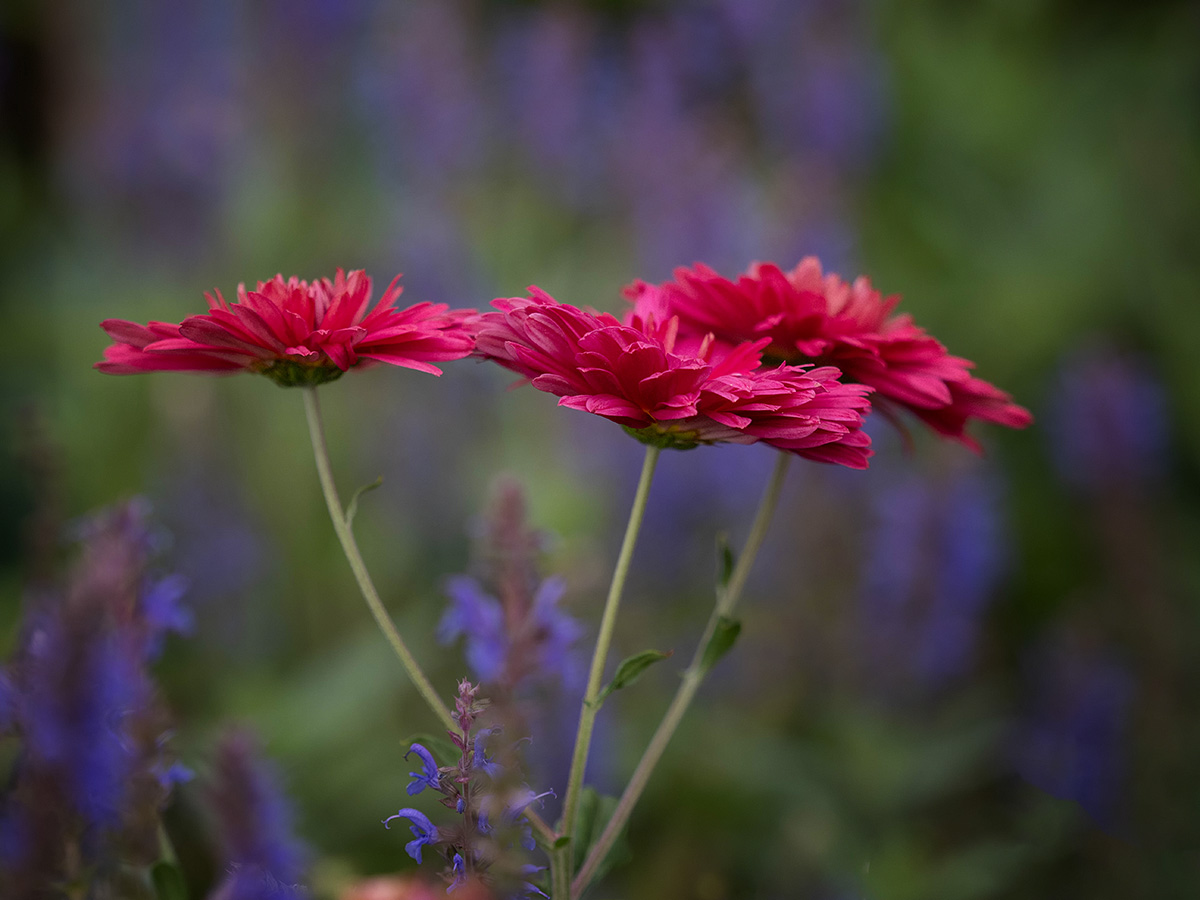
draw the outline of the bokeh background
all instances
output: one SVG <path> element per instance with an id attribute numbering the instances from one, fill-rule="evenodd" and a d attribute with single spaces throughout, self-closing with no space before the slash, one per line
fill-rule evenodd
<path id="1" fill-rule="evenodd" d="M 803 0 L 504 2 L 500 0 L 97 0 L 87 3 L 8 0 L 0 12 L 0 301 L 3 305 L 0 630 L 6 655 L 17 637 L 32 544 L 47 527 L 126 497 L 145 496 L 174 540 L 160 564 L 189 578 L 194 634 L 172 640 L 156 673 L 175 718 L 180 756 L 203 778 L 217 733 L 232 720 L 255 729 L 293 799 L 297 830 L 315 852 L 307 883 L 328 898 L 361 875 L 409 870 L 401 839 L 378 823 L 406 801 L 405 737 L 433 726 L 361 605 L 323 509 L 298 396 L 260 378 L 100 377 L 101 318 L 177 320 L 203 308 L 202 291 L 285 273 L 310 278 L 361 266 L 383 283 L 402 270 L 407 298 L 478 307 L 535 282 L 563 301 L 620 311 L 620 287 L 701 260 L 730 275 L 759 258 L 789 266 L 811 253 L 848 277 L 864 272 L 958 354 L 1033 410 L 1038 423 L 1021 434 L 984 429 L 985 457 L 918 437 L 911 451 L 882 423 L 872 424 L 878 452 L 869 474 L 797 464 L 744 609 L 745 631 L 675 740 L 630 826 L 631 858 L 596 896 L 663 898 L 1105 898 L 1194 896 L 1200 880 L 1200 614 L 1200 381 L 1194 373 L 1200 330 L 1200 11 L 1192 2 Z M 356 524 L 376 581 L 440 688 L 468 671 L 460 648 L 435 641 L 447 577 L 472 566 L 472 534 L 501 472 L 525 481 L 533 523 L 548 534 L 543 569 L 567 579 L 566 608 L 593 631 L 642 453 L 618 428 L 528 390 L 506 392 L 507 374 L 466 360 L 437 380 L 401 370 L 358 372 L 322 392 L 342 490 L 384 475 Z M 615 793 L 638 758 L 709 612 L 718 531 L 742 537 L 772 461 L 766 449 L 732 446 L 664 456 L 616 641 L 620 656 L 654 645 L 679 653 L 605 708 L 595 781 Z M 570 696 L 545 697 L 529 780 L 562 790 L 562 756 L 575 728 Z"/>

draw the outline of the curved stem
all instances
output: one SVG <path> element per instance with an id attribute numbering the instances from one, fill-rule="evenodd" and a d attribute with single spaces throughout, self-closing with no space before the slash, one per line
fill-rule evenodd
<path id="1" fill-rule="evenodd" d="M 532 810 L 526 809 L 523 814 L 535 832 L 540 835 L 547 846 L 552 847 L 559 836 L 540 816 L 539 814 Z"/>
<path id="2" fill-rule="evenodd" d="M 601 836 L 592 847 L 571 887 L 571 898 L 578 898 L 589 884 L 629 817 L 656 766 L 705 677 L 703 662 L 705 651 L 722 618 L 728 618 L 735 609 L 776 507 L 791 456 L 781 452 L 759 505 L 749 536 L 726 587 L 718 592 L 715 606 L 690 664 L 674 697 L 632 776 Z"/>
<path id="3" fill-rule="evenodd" d="M 458 727 L 449 711 L 409 650 L 383 604 L 370 577 L 343 509 L 332 474 L 316 387 L 303 388 L 306 415 L 319 477 L 334 529 L 364 598 L 379 627 L 397 655 L 415 686 L 431 709 L 446 728 L 453 730 Z"/>
<path id="4" fill-rule="evenodd" d="M 572 836 L 593 731 L 598 708 L 598 696 L 621 597 L 647 503 L 650 486 L 661 449 L 653 446 L 647 446 L 641 473 L 629 519 L 614 571 L 601 622 L 582 705 L 571 767 L 564 801 L 561 833 L 568 838 Z M 573 857 L 573 850 L 569 842 L 558 852 L 554 867 L 554 900 L 566 900 L 570 885 L 570 862 Z"/>

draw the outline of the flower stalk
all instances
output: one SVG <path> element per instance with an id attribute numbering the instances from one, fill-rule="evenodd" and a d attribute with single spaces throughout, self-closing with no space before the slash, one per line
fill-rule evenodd
<path id="1" fill-rule="evenodd" d="M 780 453 L 761 500 L 749 535 L 727 584 L 718 590 L 714 608 L 691 662 L 684 674 L 678 689 L 600 837 L 593 845 L 571 886 L 569 898 L 579 898 L 587 887 L 624 826 L 707 673 L 705 662 L 706 651 L 721 621 L 732 616 L 778 503 L 791 454 Z"/>
<path id="2" fill-rule="evenodd" d="M 445 728 L 452 730 L 457 726 L 454 719 L 407 646 L 380 599 L 358 547 L 341 501 L 333 478 L 316 386 L 303 388 L 305 407 L 318 474 L 332 523 L 348 562 L 371 613 L 418 691 Z"/>
<path id="3" fill-rule="evenodd" d="M 599 706 L 598 700 L 607 656 L 614 630 L 617 613 L 638 535 L 646 508 L 650 486 L 662 448 L 647 445 L 640 477 L 627 526 L 614 571 L 601 621 L 582 706 L 563 808 L 561 834 L 568 839 L 572 837 L 589 750 Z M 570 893 L 571 864 L 573 850 L 569 840 L 555 853 L 552 869 L 552 895 L 555 900 L 566 900 Z"/>

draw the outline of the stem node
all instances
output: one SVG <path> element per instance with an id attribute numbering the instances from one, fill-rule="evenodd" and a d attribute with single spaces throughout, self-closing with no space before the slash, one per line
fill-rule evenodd
<path id="1" fill-rule="evenodd" d="M 597 712 L 600 705 L 598 701 L 605 664 L 615 625 L 617 612 L 647 503 L 650 486 L 661 448 L 647 445 L 642 469 L 629 519 L 606 601 L 591 665 L 584 699 L 581 705 L 580 718 L 563 808 L 562 835 L 569 839 L 573 836 L 580 795 Z M 573 851 L 569 844 L 555 856 L 552 876 L 553 900 L 570 900 L 570 874 Z"/>
<path id="2" fill-rule="evenodd" d="M 700 686 L 709 668 L 731 647 L 740 627 L 732 616 L 779 499 L 790 456 L 781 452 L 763 495 L 744 549 L 738 557 L 727 584 L 718 587 L 716 603 L 691 664 L 685 671 L 680 685 L 599 839 L 593 845 L 571 885 L 569 900 L 580 897 L 595 876 L 597 870 L 631 814 L 652 773 Z M 717 633 L 723 630 L 726 636 Z"/>

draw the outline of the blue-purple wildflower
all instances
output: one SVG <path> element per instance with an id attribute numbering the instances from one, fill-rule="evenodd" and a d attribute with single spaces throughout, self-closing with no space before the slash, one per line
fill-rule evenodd
<path id="1" fill-rule="evenodd" d="M 522 880 L 521 887 L 524 896 L 528 897 L 533 896 L 548 898 L 547 894 L 529 880 Z M 546 867 L 529 864 L 520 867 L 520 874 L 523 879 L 527 879 L 546 870 Z"/>
<path id="2" fill-rule="evenodd" d="M 245 640 L 258 646 L 247 625 L 252 605 L 247 602 L 254 589 L 261 584 L 268 571 L 273 549 L 268 538 L 246 506 L 241 486 L 232 479 L 228 468 L 218 465 L 204 451 L 194 450 L 183 457 L 181 462 L 186 471 L 172 481 L 162 512 L 176 538 L 173 556 L 179 571 L 188 578 L 193 607 L 206 610 L 204 621 L 209 641 L 216 637 L 225 647 L 239 647 Z"/>
<path id="3" fill-rule="evenodd" d="M 451 602 L 438 626 L 437 637 L 442 644 L 450 644 L 461 636 L 466 638 L 465 655 L 470 668 L 481 681 L 491 683 L 498 681 L 502 676 L 510 642 L 505 627 L 503 611 L 498 600 L 488 594 L 475 578 L 463 575 L 447 579 L 445 591 Z"/>
<path id="4" fill-rule="evenodd" d="M 557 797 L 553 790 L 536 793 L 524 785 L 516 794 L 505 799 L 500 819 L 502 826 L 509 828 L 519 828 L 519 842 L 524 849 L 531 851 L 536 848 L 536 842 L 532 834 L 531 826 L 526 822 L 521 822 L 523 815 L 529 806 L 545 797 Z M 489 811 L 495 794 L 481 801 L 477 819 L 477 829 L 484 834 L 491 834 L 493 830 Z"/>
<path id="5" fill-rule="evenodd" d="M 149 658 L 156 659 L 160 657 L 166 633 L 172 632 L 182 635 L 191 635 L 194 625 L 194 617 L 191 609 L 180 602 L 189 590 L 189 580 L 179 575 L 168 575 L 161 578 L 148 580 L 143 592 L 142 602 L 149 633 L 146 651 Z"/>
<path id="6" fill-rule="evenodd" d="M 1168 439 L 1168 413 L 1165 391 L 1145 362 L 1102 345 L 1079 351 L 1066 360 L 1058 377 L 1046 425 L 1059 475 L 1066 483 L 1079 490 L 1099 494 L 1118 486 L 1130 486 L 1151 482 L 1161 475 L 1165 464 Z"/>
<path id="7" fill-rule="evenodd" d="M 88 114 L 77 115 L 68 127 L 80 137 L 66 148 L 60 169 L 68 200 L 89 215 L 107 216 L 114 234 L 145 248 L 159 248 L 174 253 L 197 252 L 220 232 L 216 225 L 223 202 L 232 189 L 249 109 L 236 85 L 246 61 L 238 51 L 243 42 L 229 39 L 237 30 L 237 8 L 235 4 L 182 2 L 131 8 L 125 15 L 96 17 L 97 31 L 82 52 L 92 54 L 99 48 L 111 48 L 104 56 L 80 59 L 90 73 Z M 108 215 L 119 207 L 123 215 Z"/>
<path id="8" fill-rule="evenodd" d="M 970 665 L 985 614 L 1003 574 L 1007 555 L 1005 532 L 993 475 L 973 469 L 954 472 L 939 481 L 916 475 L 875 492 L 873 504 L 877 521 L 869 539 L 861 605 L 866 653 L 889 692 L 934 689 L 963 673 Z"/>
<path id="9" fill-rule="evenodd" d="M 267 872 L 255 867 L 238 867 L 234 866 L 227 874 L 209 900 L 307 900 L 309 894 L 302 886 L 282 882 Z"/>
<path id="10" fill-rule="evenodd" d="M 6 671 L 0 668 L 0 735 L 8 733 L 14 725 L 17 706 L 17 693 L 12 681 Z"/>
<path id="11" fill-rule="evenodd" d="M 1100 826 L 1122 832 L 1121 814 L 1125 796 L 1130 708 L 1135 686 L 1129 669 L 1106 649 L 1089 645 L 1077 634 L 1058 632 L 1046 639 L 1027 658 L 1024 668 L 1029 692 L 1024 711 L 1013 733 L 1013 759 L 1017 772 L 1035 786 L 1058 797 L 1076 801 Z"/>
<path id="12" fill-rule="evenodd" d="M 395 123 L 394 129 L 378 128 L 378 150 L 385 177 L 410 179 L 410 191 L 431 185 L 444 191 L 444 186 L 469 175 L 481 163 L 481 151 L 488 145 L 484 137 L 488 121 L 483 81 L 462 6 L 454 3 L 420 2 L 396 5 L 384 13 L 372 31 L 371 41 L 361 57 L 360 94 L 371 117 L 384 110 L 383 124 Z M 419 132 L 421 140 L 410 138 Z"/>
<path id="13" fill-rule="evenodd" d="M 405 845 L 405 852 L 419 864 L 422 862 L 422 848 L 427 845 L 437 843 L 439 839 L 438 830 L 427 816 L 414 808 L 401 808 L 397 813 L 383 820 L 384 828 L 390 828 L 390 822 L 397 818 L 406 818 L 411 822 L 410 829 L 415 838 Z"/>
<path id="14" fill-rule="evenodd" d="M 466 882 L 467 876 L 465 861 L 460 853 L 455 853 L 452 860 L 451 869 L 451 873 L 452 879 L 450 884 L 447 888 L 447 894 L 461 886 Z"/>
<path id="15" fill-rule="evenodd" d="M 438 766 L 431 753 L 422 745 L 414 742 L 404 756 L 405 759 L 414 754 L 418 757 L 422 765 L 422 770 L 408 773 L 414 779 L 407 787 L 407 793 L 411 796 L 418 794 L 427 787 L 437 792 L 440 788 L 441 775 Z"/>
<path id="16" fill-rule="evenodd" d="M 293 833 L 291 808 L 274 770 L 260 755 L 256 740 L 246 731 L 233 731 L 224 736 L 217 750 L 214 779 L 209 788 L 209 803 L 215 815 L 222 847 L 222 857 L 229 881 L 249 880 L 254 883 L 278 882 L 283 885 L 292 885 L 302 877 L 309 852 Z"/>
<path id="17" fill-rule="evenodd" d="M 502 26 L 494 42 L 494 66 L 503 89 L 505 117 L 528 159 L 528 168 L 537 175 L 539 187 L 556 190 L 561 201 L 582 210 L 604 200 L 604 185 L 608 183 L 605 161 L 605 145 L 613 130 L 612 86 L 618 65 L 602 51 L 601 31 L 596 20 L 580 7 L 554 6 L 534 9 Z"/>
<path id="18" fill-rule="evenodd" d="M 582 662 L 574 647 L 584 632 L 582 626 L 559 607 L 567 587 L 560 577 L 540 578 L 536 561 L 544 538 L 527 523 L 523 493 L 518 484 L 507 480 L 500 485 L 485 521 L 476 550 L 481 578 L 465 574 L 448 579 L 445 592 L 451 601 L 438 627 L 438 639 L 445 644 L 464 636 L 467 662 L 480 681 L 510 691 L 556 680 L 571 688 L 582 680 Z"/>
<path id="19" fill-rule="evenodd" d="M 536 848 L 525 814 L 530 805 L 553 792 L 538 794 L 525 787 L 514 793 L 503 781 L 509 770 L 487 754 L 487 740 L 499 732 L 499 727 L 477 728 L 477 720 L 489 703 L 478 696 L 478 688 L 465 680 L 460 683 L 453 714 L 458 728 L 446 732 L 460 753 L 454 765 L 438 767 L 436 759 L 421 744 L 413 744 L 408 751 L 423 759 L 423 771 L 411 773 L 415 780 L 408 786 L 409 795 L 421 793 L 426 787 L 441 795 L 440 804 L 460 817 L 456 824 L 439 827 L 420 810 L 405 807 L 383 821 L 386 828 L 396 818 L 408 819 L 413 837 L 404 847 L 409 856 L 421 864 L 425 847 L 435 847 L 445 863 L 442 873 L 450 892 L 475 879 L 506 896 L 521 897 L 540 890 L 529 882 L 529 876 L 540 870 L 528 867 L 525 856 L 514 851 L 517 844 L 530 851 Z M 495 821 L 489 818 L 490 810 L 503 809 Z"/>
<path id="20" fill-rule="evenodd" d="M 581 683 L 583 673 L 582 662 L 576 646 L 585 632 L 581 623 L 561 609 L 560 603 L 566 591 L 566 580 L 557 576 L 550 576 L 541 583 L 534 595 L 531 616 L 531 626 L 535 633 L 540 647 L 539 669 L 544 672 L 557 673 L 568 686 Z"/>
<path id="21" fill-rule="evenodd" d="M 11 780 L 0 799 L 0 873 L 8 890 L 19 896 L 28 888 L 75 876 L 80 866 L 97 866 L 93 882 L 102 886 L 120 863 L 146 864 L 158 856 L 158 817 L 182 771 L 170 754 L 168 720 L 146 665 L 157 655 L 166 631 L 185 627 L 186 615 L 179 604 L 182 586 L 175 578 L 150 575 L 149 565 L 163 541 L 149 526 L 146 505 L 134 501 L 79 522 L 73 530 L 80 543 L 80 558 L 62 587 L 45 586 L 31 597 L 16 653 L 0 678 L 0 728 L 16 737 L 21 751 Z M 79 858 L 65 851 L 73 845 L 81 849 Z"/>
<path id="22" fill-rule="evenodd" d="M 481 770 L 491 778 L 495 779 L 502 774 L 503 768 L 491 757 L 487 755 L 486 742 L 492 735 L 499 732 L 500 728 L 485 728 L 480 730 L 474 735 L 472 768 Z"/>

